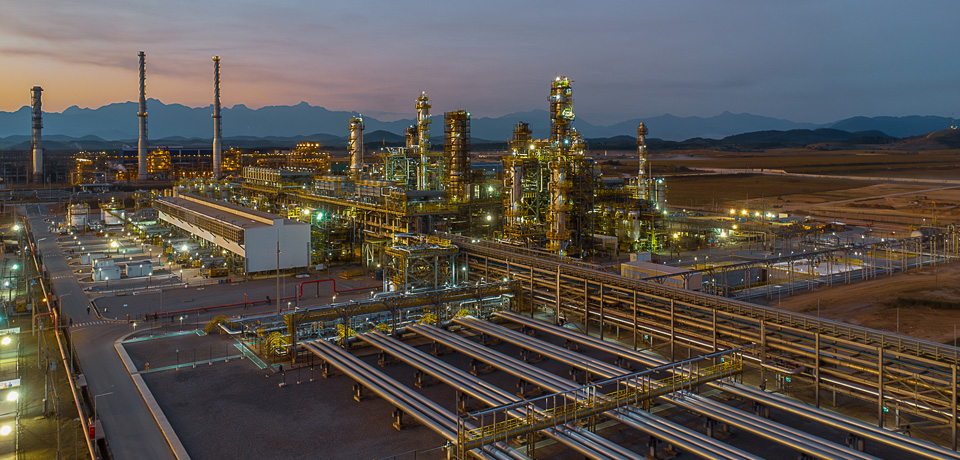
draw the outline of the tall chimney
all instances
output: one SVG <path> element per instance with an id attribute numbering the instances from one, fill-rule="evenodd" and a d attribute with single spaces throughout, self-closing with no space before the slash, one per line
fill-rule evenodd
<path id="1" fill-rule="evenodd" d="M 140 83 L 139 110 L 138 114 L 139 120 L 138 164 L 138 180 L 145 180 L 147 177 L 147 152 L 148 148 L 147 143 L 147 114 L 145 90 L 145 80 L 146 76 L 145 63 L 145 52 L 139 51 L 139 71 Z"/>
<path id="2" fill-rule="evenodd" d="M 32 148 L 33 174 L 33 178 L 35 182 L 43 182 L 43 150 L 41 140 L 42 119 L 41 98 L 42 88 L 39 86 L 34 86 L 31 90 L 32 120 L 32 140 L 31 144 Z"/>
<path id="3" fill-rule="evenodd" d="M 212 115 L 214 122 L 213 155 L 213 178 L 219 178 L 221 174 L 222 136 L 221 123 L 220 88 L 220 56 L 213 56 L 214 68 L 214 112 Z"/>

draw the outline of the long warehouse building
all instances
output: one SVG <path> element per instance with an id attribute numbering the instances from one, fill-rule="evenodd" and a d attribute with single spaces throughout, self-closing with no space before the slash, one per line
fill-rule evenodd
<path id="1" fill-rule="evenodd" d="M 158 198 L 154 201 L 161 220 L 236 254 L 244 259 L 246 273 L 302 268 L 309 265 L 310 247 L 310 228 L 308 224 L 216 200 L 190 195 Z"/>

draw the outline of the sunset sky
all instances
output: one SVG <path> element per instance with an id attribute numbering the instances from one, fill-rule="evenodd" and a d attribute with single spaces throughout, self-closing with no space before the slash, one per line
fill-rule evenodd
<path id="1" fill-rule="evenodd" d="M 960 109 L 960 3 L 955 0 L 917 2 L 821 0 L 790 2 L 753 0 L 689 1 L 380 1 L 327 2 L 311 0 L 3 0 L 0 11 L 0 110 L 13 111 L 29 103 L 29 87 L 43 86 L 45 111 L 60 111 L 70 106 L 91 107 L 137 99 L 137 51 L 147 52 L 148 97 L 191 106 L 209 106 L 212 96 L 212 55 L 222 56 L 224 106 L 244 104 L 252 108 L 306 102 L 333 110 L 410 114 L 418 92 L 427 90 L 436 112 L 463 107 L 477 116 L 497 116 L 512 112 L 545 108 L 549 82 L 557 74 L 574 79 L 577 114 L 597 124 L 663 114 L 711 116 L 727 110 L 813 122 L 826 122 L 857 115 L 950 115 Z"/>

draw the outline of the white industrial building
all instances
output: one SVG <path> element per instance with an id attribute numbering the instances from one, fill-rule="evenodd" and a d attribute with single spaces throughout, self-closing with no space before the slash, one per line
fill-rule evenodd
<path id="1" fill-rule="evenodd" d="M 126 277 L 131 278 L 149 276 L 153 276 L 153 266 L 151 261 L 139 261 L 137 262 L 129 262 L 125 265 Z"/>
<path id="2" fill-rule="evenodd" d="M 102 281 L 117 280 L 121 278 L 121 267 L 118 265 L 108 265 L 94 268 L 92 272 L 92 281 Z"/>
<path id="3" fill-rule="evenodd" d="M 310 255 L 310 225 L 225 202 L 191 195 L 159 198 L 154 203 L 161 220 L 245 258 L 245 271 L 249 273 L 308 267 Z"/>

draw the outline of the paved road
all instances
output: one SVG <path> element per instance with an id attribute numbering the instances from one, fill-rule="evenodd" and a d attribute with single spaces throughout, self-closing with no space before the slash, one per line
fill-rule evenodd
<path id="1" fill-rule="evenodd" d="M 118 459 L 159 459 L 166 460 L 175 458 L 160 430 L 114 348 L 114 341 L 131 331 L 132 327 L 126 323 L 108 324 L 72 328 L 70 332 L 77 346 L 79 359 L 92 395 L 112 393 L 98 398 L 99 406 L 97 411 L 113 456 Z M 45 213 L 38 205 L 26 206 L 33 231 L 46 268 L 50 273 L 55 293 L 59 296 L 61 312 L 78 324 L 96 320 L 94 311 L 87 312 L 88 303 L 81 287 L 55 241 L 56 235 L 47 232 L 47 225 L 43 220 Z"/>

